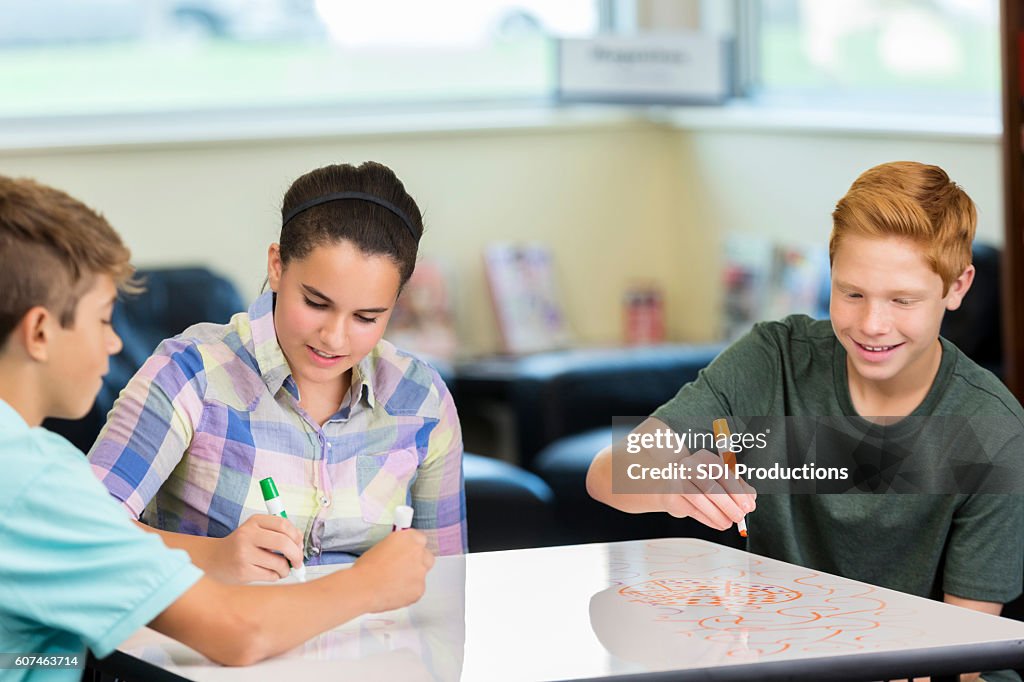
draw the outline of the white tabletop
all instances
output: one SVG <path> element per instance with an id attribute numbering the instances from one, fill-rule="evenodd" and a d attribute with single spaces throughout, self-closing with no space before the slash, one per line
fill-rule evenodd
<path id="1" fill-rule="evenodd" d="M 439 559 L 429 576 L 426 596 L 411 608 L 363 617 L 315 638 L 287 654 L 245 669 L 216 666 L 194 651 L 146 628 L 121 645 L 119 652 L 190 680 L 269 680 L 538 680 L 619 677 L 669 672 L 677 679 L 706 677 L 709 667 L 722 679 L 762 679 L 769 676 L 810 675 L 825 670 L 838 677 L 899 676 L 922 670 L 921 661 L 957 662 L 977 671 L 981 663 L 1003 663 L 1009 655 L 1024 661 L 1024 624 L 876 587 L 694 539 L 664 539 L 471 554 Z"/>

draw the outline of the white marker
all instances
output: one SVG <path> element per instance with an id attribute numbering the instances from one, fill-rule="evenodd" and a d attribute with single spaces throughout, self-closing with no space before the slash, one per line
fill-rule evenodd
<path id="1" fill-rule="evenodd" d="M 393 532 L 407 529 L 411 527 L 414 511 L 412 507 L 407 505 L 400 505 L 395 508 L 394 519 Z"/>
<path id="2" fill-rule="evenodd" d="M 268 477 L 260 481 L 261 490 L 268 513 L 288 520 L 287 514 L 284 508 L 277 490 L 276 485 L 272 477 Z M 306 570 L 304 564 L 297 567 L 292 567 L 290 572 L 301 582 L 306 582 Z"/>

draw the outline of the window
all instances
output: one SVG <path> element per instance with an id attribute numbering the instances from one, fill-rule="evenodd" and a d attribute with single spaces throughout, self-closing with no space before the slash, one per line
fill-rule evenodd
<path id="1" fill-rule="evenodd" d="M 863 108 L 935 111 L 938 105 L 943 112 L 993 114 L 998 111 L 1000 67 L 998 0 L 763 0 L 749 5 L 755 14 L 755 93 L 768 100 L 831 100 L 839 105 L 854 100 Z"/>
<path id="2" fill-rule="evenodd" d="M 32 118 L 64 115 L 221 110 L 243 111 L 271 107 L 357 106 L 371 104 L 537 98 L 547 97 L 552 87 L 554 54 L 549 35 L 588 35 L 596 32 L 601 20 L 598 0 L 215 0 L 0 0 L 0 118 Z"/>

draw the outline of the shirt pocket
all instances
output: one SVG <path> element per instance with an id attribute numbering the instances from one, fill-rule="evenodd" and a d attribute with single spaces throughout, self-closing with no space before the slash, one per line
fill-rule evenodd
<path id="1" fill-rule="evenodd" d="M 392 525 L 394 508 L 398 505 L 406 503 L 411 482 L 418 468 L 419 460 L 415 447 L 396 450 L 381 454 L 357 454 L 357 474 L 360 508 L 363 521 L 372 524 Z"/>

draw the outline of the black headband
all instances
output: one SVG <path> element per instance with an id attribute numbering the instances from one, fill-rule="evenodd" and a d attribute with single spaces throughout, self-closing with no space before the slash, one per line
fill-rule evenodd
<path id="1" fill-rule="evenodd" d="M 334 201 L 352 199 L 361 200 L 376 204 L 390 211 L 402 221 L 414 239 L 418 239 L 417 233 L 408 217 L 395 205 L 383 199 L 367 193 L 350 191 L 329 194 L 306 201 L 289 211 L 283 218 L 282 227 L 297 215 L 309 209 L 319 205 Z"/>

